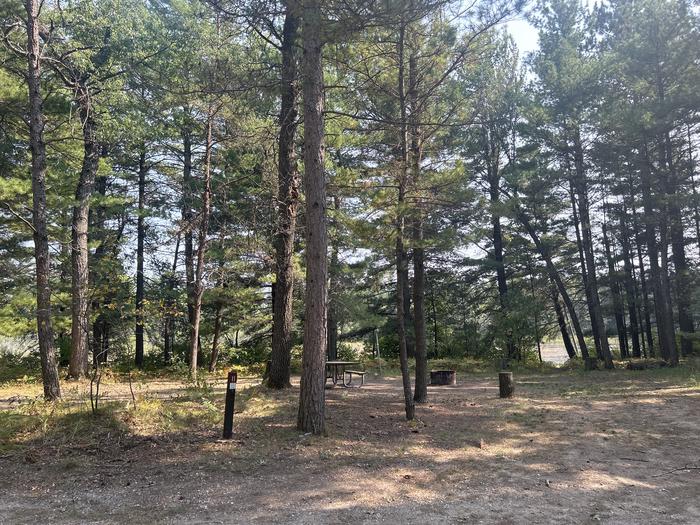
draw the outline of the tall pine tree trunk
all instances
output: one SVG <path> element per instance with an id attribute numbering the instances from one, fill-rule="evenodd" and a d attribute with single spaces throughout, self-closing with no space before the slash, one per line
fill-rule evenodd
<path id="1" fill-rule="evenodd" d="M 631 253 L 629 232 L 626 221 L 627 209 L 623 201 L 623 209 L 619 216 L 620 232 L 624 270 L 624 277 L 623 284 L 627 301 L 628 313 L 630 324 L 630 330 L 632 342 L 632 357 L 638 358 L 642 356 L 640 340 L 640 324 L 637 313 L 638 311 L 638 299 L 635 287 L 634 270 Z"/>
<path id="2" fill-rule="evenodd" d="M 199 356 L 201 311 L 204 287 L 203 282 L 203 275 L 207 246 L 207 239 L 211 209 L 211 162 L 213 141 L 212 137 L 213 115 L 210 107 L 207 117 L 207 125 L 204 166 L 204 187 L 202 195 L 202 208 L 199 220 L 197 252 L 197 256 L 193 287 L 193 311 L 190 332 L 189 352 L 190 358 L 189 367 L 191 379 L 196 379 Z"/>
<path id="3" fill-rule="evenodd" d="M 410 129 L 410 149 L 409 156 L 412 183 L 418 195 L 413 223 L 413 268 L 414 272 L 413 295 L 413 314 L 415 369 L 415 381 L 414 402 L 419 403 L 426 403 L 428 399 L 428 370 L 426 336 L 425 293 L 425 258 L 424 235 L 424 212 L 420 196 L 422 148 L 422 142 L 418 96 L 418 75 L 417 58 L 415 50 L 411 50 L 409 58 L 408 91 L 407 96 L 411 111 L 407 116 Z"/>
<path id="4" fill-rule="evenodd" d="M 579 345 L 581 355 L 584 360 L 590 357 L 575 307 L 557 270 L 553 262 L 548 248 L 542 241 L 528 218 L 523 211 L 518 211 L 517 217 L 534 243 L 538 252 L 545 263 L 548 275 L 555 285 L 567 309 L 575 335 Z"/>
<path id="5" fill-rule="evenodd" d="M 88 370 L 89 301 L 88 231 L 90 200 L 93 192 L 99 161 L 100 149 L 97 136 L 97 124 L 94 118 L 89 89 L 81 85 L 77 90 L 80 117 L 82 125 L 84 155 L 81 172 L 75 194 L 75 203 L 73 209 L 71 250 L 72 284 L 71 290 L 72 296 L 71 309 L 72 317 L 71 340 L 71 354 L 69 366 L 69 376 L 76 379 L 87 376 Z"/>
<path id="6" fill-rule="evenodd" d="M 418 403 L 426 403 L 428 399 L 428 369 L 427 356 L 425 310 L 425 257 L 423 223 L 423 218 L 420 214 L 414 224 L 414 238 L 413 257 L 414 279 L 413 294 L 414 314 L 415 348 L 416 371 L 414 401 Z"/>
<path id="7" fill-rule="evenodd" d="M 182 131 L 183 145 L 183 185 L 182 189 L 183 193 L 182 198 L 182 225 L 184 244 L 184 253 L 186 288 L 188 318 L 188 330 L 191 331 L 194 323 L 194 288 L 195 272 L 194 253 L 193 232 L 194 224 L 193 203 L 194 183 L 192 175 L 192 135 L 188 124 Z M 189 110 L 186 110 L 186 118 L 189 118 Z M 189 359 L 189 353 L 186 358 Z"/>
<path id="8" fill-rule="evenodd" d="M 553 304 L 563 342 L 569 359 L 574 359 L 577 357 L 575 349 L 570 337 L 565 318 L 564 312 L 559 301 L 559 296 L 556 284 L 552 283 L 550 290 L 550 294 Z"/>
<path id="9" fill-rule="evenodd" d="M 591 322 L 594 327 L 594 333 L 597 332 L 599 341 L 597 350 L 600 358 L 604 360 L 606 368 L 614 368 L 611 352 L 609 346 L 598 290 L 591 224 L 589 212 L 587 181 L 584 164 L 583 150 L 578 130 L 574 134 L 573 148 L 575 176 L 575 186 L 578 199 L 578 207 L 581 226 L 581 237 L 585 260 L 587 277 L 586 282 L 587 293 L 590 303 L 589 308 L 592 316 Z"/>
<path id="10" fill-rule="evenodd" d="M 396 238 L 395 251 L 396 273 L 396 309 L 397 331 L 399 342 L 399 355 L 406 415 L 407 421 L 415 418 L 415 408 L 408 364 L 408 353 L 406 327 L 406 311 L 408 307 L 405 292 L 408 286 L 408 268 L 406 252 L 404 243 L 405 227 L 405 201 L 409 159 L 406 85 L 405 70 L 405 23 L 402 19 L 399 31 L 399 38 L 397 44 L 398 68 L 398 91 L 400 111 L 400 156 L 397 163 L 398 172 L 398 194 L 396 214 Z"/>
<path id="11" fill-rule="evenodd" d="M 173 353 L 175 330 L 175 324 L 174 309 L 176 305 L 175 294 L 175 288 L 177 283 L 176 274 L 181 236 L 178 232 L 171 270 L 166 277 L 167 296 L 165 302 L 165 318 L 163 334 L 163 360 L 166 365 L 170 364 Z"/>
<path id="12" fill-rule="evenodd" d="M 640 309 L 640 319 L 644 320 L 644 333 L 646 341 L 646 345 L 649 350 L 649 356 L 654 358 L 655 354 L 654 343 L 651 320 L 651 308 L 649 302 L 649 295 L 647 285 L 646 271 L 642 251 L 643 240 L 640 231 L 640 223 L 637 216 L 634 189 L 631 179 L 630 181 L 630 193 L 632 217 L 637 259 L 639 268 L 639 278 L 643 308 L 643 316 Z"/>
<path id="13" fill-rule="evenodd" d="M 659 264 L 659 247 L 656 236 L 656 216 L 654 206 L 654 200 L 651 191 L 653 183 L 649 163 L 649 159 L 645 145 L 644 158 L 642 162 L 642 199 L 644 211 L 644 232 L 651 275 L 658 336 L 661 356 L 672 363 L 677 362 L 677 351 L 675 341 L 675 331 L 670 303 L 670 295 L 666 284 L 667 280 L 662 274 L 663 266 Z M 666 227 L 663 225 L 658 226 L 662 229 Z"/>
<path id="14" fill-rule="evenodd" d="M 336 360 L 338 355 L 338 335 L 339 329 L 338 325 L 337 306 L 335 298 L 335 292 L 333 288 L 337 283 L 339 268 L 339 233 L 337 233 L 335 240 L 331 240 L 331 253 L 329 271 L 328 315 L 327 321 L 328 325 L 327 330 L 327 354 L 328 360 Z M 334 208 L 337 215 L 340 208 L 340 199 L 337 195 L 333 195 Z M 336 225 L 336 233 L 338 231 Z"/>
<path id="15" fill-rule="evenodd" d="M 211 356 L 209 364 L 209 372 L 215 372 L 217 363 L 219 351 L 219 343 L 222 325 L 222 314 L 223 308 L 221 303 L 218 303 L 216 309 L 214 329 L 212 344 Z"/>
<path id="16" fill-rule="evenodd" d="M 136 290 L 135 307 L 136 307 L 135 330 L 135 365 L 140 368 L 143 366 L 144 354 L 144 315 L 143 315 L 145 284 L 144 277 L 144 250 L 145 228 L 145 182 L 147 169 L 145 145 L 142 144 L 139 158 L 138 177 L 137 245 Z"/>
<path id="17" fill-rule="evenodd" d="M 39 0 L 26 0 L 25 6 L 27 14 L 27 43 L 29 103 L 29 128 L 31 156 L 31 168 L 33 203 L 34 250 L 36 266 L 36 278 L 37 330 L 41 363 L 44 398 L 48 400 L 60 399 L 61 393 L 54 346 L 51 315 L 50 262 L 47 226 L 46 185 L 46 148 L 43 136 L 44 124 L 41 89 L 41 70 L 39 26 Z"/>
<path id="18" fill-rule="evenodd" d="M 272 347 L 268 386 L 272 388 L 284 388 L 290 386 L 290 354 L 293 341 L 293 288 L 294 282 L 293 255 L 298 203 L 298 179 L 295 149 L 295 136 L 297 124 L 297 68 L 296 45 L 299 21 L 292 4 L 293 0 L 287 0 L 281 50 L 282 57 L 281 86 L 281 107 L 279 119 L 280 130 L 279 135 L 277 231 L 275 237 L 276 277 L 274 289 Z"/>
<path id="19" fill-rule="evenodd" d="M 306 200 L 306 283 L 304 333 L 300 397 L 297 426 L 300 431 L 322 434 L 325 428 L 325 356 L 327 344 L 327 261 L 326 186 L 324 168 L 324 99 L 322 53 L 322 20 L 320 0 L 309 0 L 304 3 L 303 26 L 303 76 L 304 132 L 304 187 Z"/>
<path id="20" fill-rule="evenodd" d="M 629 351 L 624 312 L 624 298 L 622 297 L 619 277 L 614 261 L 610 238 L 608 234 L 608 227 L 605 206 L 603 202 L 603 223 L 602 227 L 604 250 L 608 268 L 608 277 L 610 289 L 612 296 L 614 313 L 618 335 L 618 340 L 621 359 L 625 359 L 629 357 Z"/>
<path id="21" fill-rule="evenodd" d="M 500 202 L 500 173 L 497 165 L 493 158 L 493 154 L 489 153 L 488 169 L 489 175 L 488 177 L 491 212 L 492 238 L 493 242 L 493 261 L 496 269 L 497 283 L 499 298 L 499 304 L 501 311 L 505 314 L 508 308 L 507 303 L 508 288 L 504 261 L 503 248 L 503 239 L 500 215 L 498 209 Z M 517 353 L 512 335 L 509 333 L 506 338 L 507 359 L 512 359 L 516 357 Z"/>
<path id="22" fill-rule="evenodd" d="M 685 250 L 684 230 L 680 195 L 678 195 L 678 172 L 674 161 L 670 135 L 667 131 L 664 137 L 663 146 L 664 165 L 667 172 L 667 198 L 669 214 L 672 258 L 675 270 L 676 290 L 676 299 L 678 315 L 678 321 L 680 332 L 680 344 L 681 355 L 690 355 L 693 350 L 694 323 L 691 311 L 691 294 L 686 292 L 692 287 Z"/>

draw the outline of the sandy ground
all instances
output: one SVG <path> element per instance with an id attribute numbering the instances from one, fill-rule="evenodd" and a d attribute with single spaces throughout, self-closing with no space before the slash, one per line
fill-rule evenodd
<path id="1" fill-rule="evenodd" d="M 416 425 L 404 421 L 399 378 L 370 378 L 365 388 L 327 390 L 328 436 L 319 438 L 301 434 L 294 429 L 296 389 L 283 393 L 266 393 L 269 402 L 248 413 L 243 389 L 240 413 L 236 413 L 234 441 L 219 441 L 219 428 L 199 429 L 180 434 L 151 436 L 130 434 L 102 441 L 87 449 L 57 452 L 47 443 L 38 444 L 34 453 L 0 457 L 0 523 L 308 523 L 312 524 L 375 523 L 529 523 L 700 524 L 700 391 L 645 372 L 616 371 L 517 376 L 516 398 L 500 401 L 492 378 L 461 376 L 456 387 L 431 387 L 429 404 L 418 407 Z M 150 383 L 149 396 L 178 396 L 179 382 Z M 128 395 L 122 386 L 111 391 L 114 397 Z"/>

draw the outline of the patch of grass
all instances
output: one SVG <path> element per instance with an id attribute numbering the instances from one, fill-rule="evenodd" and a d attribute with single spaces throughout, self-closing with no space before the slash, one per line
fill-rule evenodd
<path id="1" fill-rule="evenodd" d="M 125 425 L 117 416 L 120 403 L 103 403 L 98 411 L 94 414 L 83 406 L 65 402 L 47 403 L 37 401 L 24 404 L 15 409 L 0 411 L 0 450 L 4 452 L 21 449 L 32 449 L 48 446 L 54 449 L 82 449 L 96 446 L 103 437 L 116 438 L 127 432 Z"/>

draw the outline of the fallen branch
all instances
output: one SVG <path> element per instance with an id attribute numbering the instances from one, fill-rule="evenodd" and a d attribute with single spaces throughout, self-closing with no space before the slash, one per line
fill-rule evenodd
<path id="1" fill-rule="evenodd" d="M 687 470 L 700 470 L 700 466 L 693 466 L 687 465 L 684 467 L 676 468 L 666 472 L 652 476 L 653 477 L 659 477 L 667 475 L 675 472 Z"/>

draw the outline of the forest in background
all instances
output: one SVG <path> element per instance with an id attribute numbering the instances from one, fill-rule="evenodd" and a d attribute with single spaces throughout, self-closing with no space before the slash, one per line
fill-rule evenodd
<path id="1" fill-rule="evenodd" d="M 0 47 L 0 289 L 0 332 L 10 338 L 33 337 L 40 348 L 46 398 L 60 396 L 57 363 L 78 379 L 103 362 L 121 362 L 140 367 L 185 363 L 195 378 L 197 368 L 270 361 L 268 383 L 280 389 L 290 383 L 290 358 L 304 356 L 302 377 L 318 378 L 326 351 L 330 358 L 355 351 L 347 342 L 361 340 L 380 349 L 382 357 L 399 357 L 407 379 L 409 358 L 416 361 L 415 389 L 405 380 L 406 410 L 426 398 L 428 358 L 459 357 L 521 359 L 533 354 L 544 339 L 559 338 L 571 358 L 597 358 L 609 369 L 617 359 L 655 357 L 674 365 L 696 348 L 700 218 L 696 179 L 700 71 L 697 5 L 684 0 L 615 0 L 586 8 L 576 1 L 509 2 L 389 1 L 379 3 L 153 0 L 28 1 L 0 5 L 4 46 Z M 539 32 L 539 50 L 522 57 L 502 24 L 514 16 L 525 16 Z M 317 420 L 302 427 L 319 430 Z"/>

